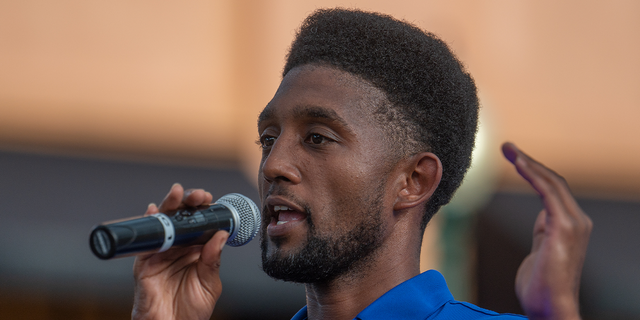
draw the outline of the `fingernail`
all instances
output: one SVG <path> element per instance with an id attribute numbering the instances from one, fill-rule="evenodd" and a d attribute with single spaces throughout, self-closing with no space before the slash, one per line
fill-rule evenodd
<path id="1" fill-rule="evenodd" d="M 180 185 L 180 183 L 174 183 L 171 187 L 165 198 L 169 196 L 173 191 L 176 187 Z"/>
<path id="2" fill-rule="evenodd" d="M 156 204 L 152 202 L 153 203 L 149 203 L 148 208 L 151 208 L 152 206 L 156 206 Z"/>
<path id="3" fill-rule="evenodd" d="M 517 159 L 518 155 L 516 151 L 517 150 L 518 150 L 516 146 L 511 143 L 506 143 L 502 149 L 503 149 L 503 153 L 506 158 L 512 163 L 514 163 Z"/>

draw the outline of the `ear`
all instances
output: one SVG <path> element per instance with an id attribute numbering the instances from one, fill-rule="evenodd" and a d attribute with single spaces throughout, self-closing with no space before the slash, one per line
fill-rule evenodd
<path id="1" fill-rule="evenodd" d="M 408 159 L 406 159 L 406 163 L 403 169 L 403 184 L 397 195 L 396 201 L 394 205 L 394 211 L 397 211 L 423 205 L 427 202 L 438 186 L 441 179 L 443 170 L 442 165 L 439 159 L 435 154 L 428 152 L 424 152 L 415 155 Z"/>

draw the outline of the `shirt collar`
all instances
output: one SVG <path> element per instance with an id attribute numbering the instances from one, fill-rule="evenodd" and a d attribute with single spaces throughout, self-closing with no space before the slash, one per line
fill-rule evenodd
<path id="1" fill-rule="evenodd" d="M 426 318 L 441 307 L 447 302 L 454 299 L 447 287 L 444 277 L 437 270 L 429 270 L 400 284 L 387 292 L 358 314 L 357 319 L 363 320 L 386 319 L 419 319 Z M 307 320 L 307 308 L 305 305 L 301 310 L 297 312 L 291 320 Z"/>
<path id="2" fill-rule="evenodd" d="M 356 319 L 366 320 L 383 319 L 422 319 L 426 318 L 443 306 L 447 302 L 454 299 L 447 287 L 444 277 L 437 270 L 430 270 L 419 275 L 400 284 L 389 291 L 375 301 L 361 312 L 357 315 Z"/>
<path id="3" fill-rule="evenodd" d="M 304 307 L 295 314 L 291 320 L 307 320 L 307 306 L 305 305 Z"/>

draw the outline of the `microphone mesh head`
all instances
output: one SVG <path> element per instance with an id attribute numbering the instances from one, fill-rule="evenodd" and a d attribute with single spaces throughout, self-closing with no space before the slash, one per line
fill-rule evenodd
<path id="1" fill-rule="evenodd" d="M 215 202 L 224 205 L 232 211 L 237 214 L 238 220 L 234 224 L 234 230 L 231 231 L 227 244 L 231 246 L 240 246 L 245 244 L 252 240 L 257 235 L 261 222 L 261 217 L 260 212 L 256 204 L 250 199 L 243 195 L 236 193 L 232 193 L 223 196 Z"/>

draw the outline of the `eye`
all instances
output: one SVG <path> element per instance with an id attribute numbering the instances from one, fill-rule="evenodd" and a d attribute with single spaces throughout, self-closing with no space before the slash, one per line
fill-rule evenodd
<path id="1" fill-rule="evenodd" d="M 270 147 L 275 143 L 276 137 L 268 135 L 262 135 L 259 140 L 259 145 L 260 143 L 261 148 L 265 149 Z"/>
<path id="2" fill-rule="evenodd" d="M 332 140 L 320 134 L 315 133 L 311 133 L 305 140 L 305 142 L 318 145 L 328 142 L 332 141 Z"/>

